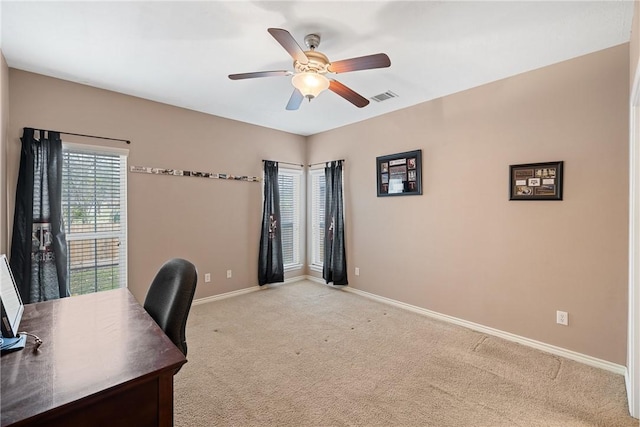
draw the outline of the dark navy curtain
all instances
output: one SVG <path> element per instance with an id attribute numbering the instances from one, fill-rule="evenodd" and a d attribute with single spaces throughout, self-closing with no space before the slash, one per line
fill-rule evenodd
<path id="1" fill-rule="evenodd" d="M 323 271 L 323 277 L 327 283 L 333 282 L 334 285 L 348 285 L 344 230 L 344 211 L 342 182 L 343 162 L 340 160 L 328 163 L 325 169 L 325 223 L 324 246 L 325 249 Z"/>
<path id="2" fill-rule="evenodd" d="M 30 303 L 70 296 L 68 283 L 67 262 L 67 248 L 64 230 L 61 199 L 62 189 L 62 144 L 59 133 L 39 131 L 39 140 L 35 136 L 35 130 L 31 128 L 24 128 L 19 172 L 16 195 L 10 263 L 23 303 Z"/>
<path id="3" fill-rule="evenodd" d="M 284 282 L 284 273 L 282 243 L 280 225 L 280 202 L 278 180 L 278 163 L 271 161 L 264 161 L 264 200 L 262 226 L 260 243 L 258 277 L 260 286 L 271 283 Z"/>

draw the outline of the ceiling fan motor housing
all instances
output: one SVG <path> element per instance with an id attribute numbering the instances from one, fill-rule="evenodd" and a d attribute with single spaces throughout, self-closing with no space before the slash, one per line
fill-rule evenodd
<path id="1" fill-rule="evenodd" d="M 293 65 L 296 72 L 315 72 L 321 74 L 326 74 L 328 71 L 328 67 L 330 64 L 329 60 L 326 55 L 320 52 L 314 50 L 310 50 L 304 52 L 308 59 L 307 64 L 303 64 L 297 61 L 294 61 Z"/>

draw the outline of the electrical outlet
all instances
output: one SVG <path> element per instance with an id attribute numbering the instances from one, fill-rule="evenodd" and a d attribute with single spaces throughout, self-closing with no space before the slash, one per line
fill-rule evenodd
<path id="1" fill-rule="evenodd" d="M 563 311 L 557 311 L 557 316 L 556 320 L 557 324 L 568 326 L 568 313 Z"/>
<path id="2" fill-rule="evenodd" d="M 355 275 L 358 276 L 360 275 L 360 269 L 357 267 L 355 267 Z"/>
<path id="3" fill-rule="evenodd" d="M 210 273 L 206 273 L 204 277 L 205 282 L 207 283 L 211 282 L 211 275 Z"/>
<path id="4" fill-rule="evenodd" d="M 232 270 L 227 270 L 226 276 L 228 280 L 229 279 L 232 278 Z"/>

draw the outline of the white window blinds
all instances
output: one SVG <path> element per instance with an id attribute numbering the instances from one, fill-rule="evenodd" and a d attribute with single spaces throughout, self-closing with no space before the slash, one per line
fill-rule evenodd
<path id="1" fill-rule="evenodd" d="M 280 200 L 281 231 L 283 252 L 283 261 L 285 270 L 297 268 L 301 268 L 301 222 L 302 218 L 301 209 L 301 180 L 302 174 L 300 170 L 296 170 L 279 168 L 278 177 Z"/>
<path id="2" fill-rule="evenodd" d="M 62 201 L 68 252 L 68 264 L 71 295 L 77 295 L 127 286 L 127 185 L 126 176 L 127 150 L 110 149 L 69 144 L 63 144 L 63 188 Z"/>

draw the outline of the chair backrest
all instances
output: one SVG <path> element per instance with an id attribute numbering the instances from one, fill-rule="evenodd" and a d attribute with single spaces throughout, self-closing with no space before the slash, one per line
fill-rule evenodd
<path id="1" fill-rule="evenodd" d="M 183 259 L 175 258 L 166 262 L 157 273 L 147 293 L 144 303 L 144 308 L 186 357 L 187 349 L 185 331 L 187 319 L 195 292 L 197 281 L 197 269 L 191 262 Z"/>

